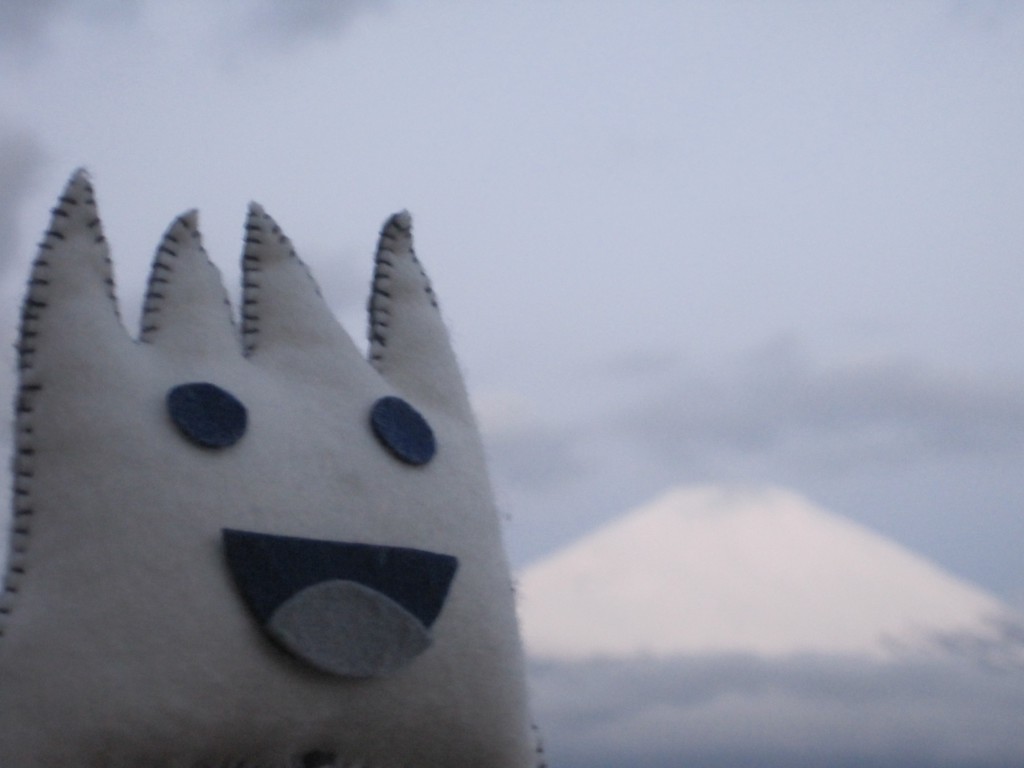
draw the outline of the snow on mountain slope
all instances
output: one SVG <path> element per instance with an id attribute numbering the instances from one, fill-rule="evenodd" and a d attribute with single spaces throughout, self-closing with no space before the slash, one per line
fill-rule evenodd
<path id="1" fill-rule="evenodd" d="M 535 656 L 567 659 L 734 652 L 773 656 L 801 653 L 849 654 L 884 658 L 952 650 L 990 657 L 1024 659 L 1020 618 L 994 597 L 954 577 L 897 544 L 849 520 L 819 508 L 794 493 L 778 489 L 738 489 L 701 487 L 675 489 L 526 570 L 520 578 L 521 615 L 528 652 Z"/>

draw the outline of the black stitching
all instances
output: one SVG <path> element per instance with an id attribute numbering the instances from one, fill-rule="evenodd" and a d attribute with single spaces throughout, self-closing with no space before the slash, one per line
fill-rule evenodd
<path id="1" fill-rule="evenodd" d="M 25 572 L 23 561 L 29 547 L 34 508 L 32 503 L 31 492 L 34 475 L 32 464 L 37 451 L 32 443 L 34 430 L 30 422 L 36 394 L 45 388 L 39 381 L 25 380 L 32 368 L 36 352 L 35 341 L 39 336 L 38 325 L 49 302 L 38 294 L 51 282 L 44 271 L 50 266 L 47 259 L 37 255 L 29 281 L 29 292 L 22 305 L 20 335 L 16 345 L 20 375 L 15 405 L 16 413 L 15 430 L 16 438 L 12 473 L 13 477 L 12 488 L 14 501 L 11 534 L 8 545 L 10 552 L 3 591 L 12 595 L 18 592 L 18 587 L 11 583 L 15 577 L 20 578 Z M 66 240 L 64 233 L 51 229 L 46 236 L 59 240 Z M 4 608 L 5 617 L 13 611 L 13 598 Z M 53 249 L 52 242 L 46 242 L 40 248 Z M 63 211 L 55 215 L 66 216 Z"/>

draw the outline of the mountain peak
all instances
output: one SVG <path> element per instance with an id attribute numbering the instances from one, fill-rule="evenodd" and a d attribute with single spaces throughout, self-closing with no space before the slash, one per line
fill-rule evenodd
<path id="1" fill-rule="evenodd" d="M 772 656 L 806 653 L 844 654 L 886 658 L 957 648 L 988 648 L 1000 645 L 1007 626 L 1021 627 L 1011 610 L 991 595 L 960 580 L 894 542 L 783 488 L 677 487 L 524 571 L 520 581 L 522 623 L 528 650 L 536 656 L 569 659 L 597 657 L 660 656 L 711 653 L 745 653 Z"/>

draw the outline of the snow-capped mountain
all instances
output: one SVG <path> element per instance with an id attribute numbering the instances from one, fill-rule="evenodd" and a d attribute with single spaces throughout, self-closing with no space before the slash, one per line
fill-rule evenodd
<path id="1" fill-rule="evenodd" d="M 532 656 L 567 659 L 718 653 L 747 653 L 768 656 L 808 653 L 861 655 L 882 659 L 952 652 L 982 657 L 991 662 L 1024 664 L 1024 621 L 993 596 L 953 576 L 888 539 L 783 489 L 677 488 L 527 569 L 520 577 L 520 610 L 527 647 Z"/>

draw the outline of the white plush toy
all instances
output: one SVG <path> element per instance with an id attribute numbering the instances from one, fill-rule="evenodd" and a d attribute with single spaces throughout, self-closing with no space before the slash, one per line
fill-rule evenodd
<path id="1" fill-rule="evenodd" d="M 33 269 L 22 318 L 16 428 L 13 531 L 0 615 L 0 768 L 523 768 L 537 764 L 527 712 L 523 663 L 509 574 L 477 429 L 432 290 L 412 250 L 409 215 L 392 216 L 382 231 L 371 288 L 369 364 L 334 319 L 310 275 L 272 219 L 254 203 L 246 225 L 240 334 L 217 271 L 205 256 L 193 212 L 171 223 L 153 263 L 138 341 L 128 337 L 118 316 L 107 249 L 88 176 L 79 170 L 62 193 Z"/>

